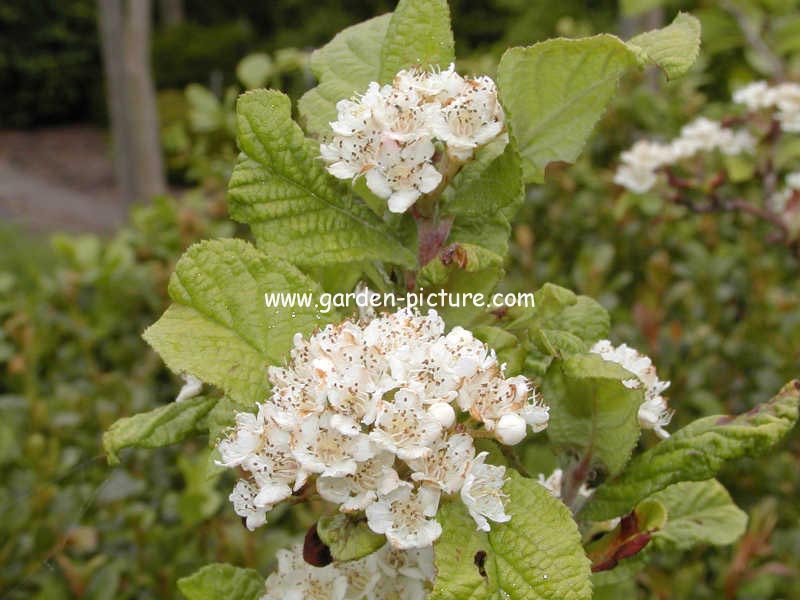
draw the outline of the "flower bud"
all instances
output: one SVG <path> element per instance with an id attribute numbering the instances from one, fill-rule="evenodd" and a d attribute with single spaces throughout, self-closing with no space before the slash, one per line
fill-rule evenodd
<path id="1" fill-rule="evenodd" d="M 428 410 L 428 414 L 442 425 L 443 428 L 449 428 L 455 423 L 455 413 L 453 408 L 449 403 L 443 402 L 438 402 L 431 405 Z"/>
<path id="2" fill-rule="evenodd" d="M 515 413 L 503 415 L 498 421 L 495 432 L 496 438 L 502 443 L 506 445 L 515 445 L 522 441 L 526 435 L 527 424 L 523 418 Z"/>

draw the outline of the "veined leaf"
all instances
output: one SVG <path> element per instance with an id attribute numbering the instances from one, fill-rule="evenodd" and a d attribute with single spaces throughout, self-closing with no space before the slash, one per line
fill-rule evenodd
<path id="1" fill-rule="evenodd" d="M 542 182 L 547 164 L 556 161 L 574 162 L 593 128 L 604 112 L 614 93 L 619 80 L 625 72 L 635 67 L 650 63 L 658 64 L 671 79 L 686 72 L 696 58 L 699 46 L 699 23 L 693 16 L 681 14 L 669 27 L 637 36 L 630 45 L 615 36 L 605 34 L 582 39 L 553 39 L 527 47 L 517 47 L 507 50 L 500 61 L 497 83 L 510 127 L 522 159 L 523 178 L 525 182 Z"/>
<path id="2" fill-rule="evenodd" d="M 199 425 L 216 403 L 216 398 L 199 396 L 180 402 L 173 402 L 144 413 L 117 420 L 103 435 L 103 447 L 112 466 L 119 464 L 118 452 L 126 447 L 158 448 L 176 443 L 202 429 Z"/>
<path id="3" fill-rule="evenodd" d="M 653 536 L 656 545 L 685 550 L 697 544 L 728 545 L 734 543 L 746 530 L 748 518 L 746 513 L 735 505 L 725 487 L 715 479 L 697 482 L 680 482 L 672 485 L 649 497 L 663 504 L 667 508 L 668 518 L 665 526 Z"/>
<path id="4" fill-rule="evenodd" d="M 591 465 L 599 465 L 612 474 L 619 472 L 629 460 L 640 435 L 640 429 L 637 418 L 638 410 L 644 399 L 643 390 L 627 388 L 622 381 L 632 378 L 631 373 L 617 364 L 603 360 L 598 354 L 575 354 L 562 359 L 554 360 L 548 369 L 542 385 L 542 394 L 550 408 L 550 420 L 547 431 L 549 439 L 560 448 L 576 450 L 582 457 L 588 454 Z"/>
<path id="5" fill-rule="evenodd" d="M 381 68 L 378 82 L 385 83 L 391 81 L 398 71 L 417 66 L 425 68 L 429 65 L 438 65 L 445 67 L 455 60 L 453 35 L 450 26 L 450 15 L 447 0 L 400 0 L 393 14 L 386 33 L 386 37 L 381 49 Z"/>
<path id="6" fill-rule="evenodd" d="M 798 405 L 800 401 L 800 381 L 796 380 L 784 386 L 777 396 L 746 413 L 736 416 L 711 416 L 697 420 L 633 459 L 626 470 L 615 479 L 599 487 L 581 515 L 592 520 L 605 520 L 624 513 L 641 500 L 673 484 L 683 481 L 702 481 L 713 477 L 726 461 L 745 456 L 754 456 L 766 453 L 793 427 L 798 417 Z"/>
<path id="7" fill-rule="evenodd" d="M 181 593 L 189 600 L 217 600 L 221 599 L 240 600 L 258 600 L 265 592 L 264 579 L 256 570 L 239 568 L 227 564 L 217 563 L 208 565 L 189 576 L 178 580 L 178 587 Z"/>
<path id="8" fill-rule="evenodd" d="M 280 363 L 291 346 L 293 335 L 298 332 L 309 333 L 318 323 L 315 307 L 281 306 L 266 308 L 264 298 L 265 293 L 308 293 L 318 295 L 321 291 L 316 284 L 295 268 L 281 260 L 266 256 L 243 240 L 227 239 L 194 244 L 180 259 L 170 282 L 169 291 L 174 303 L 159 320 L 145 331 L 144 336 L 174 372 L 191 374 L 205 382 L 217 386 L 239 404 L 249 406 L 265 397 L 268 389 L 266 368 L 270 365 Z"/>
<path id="9" fill-rule="evenodd" d="M 589 562 L 582 548 L 577 527 L 568 509 L 536 481 L 524 478 L 511 471 L 505 490 L 509 497 L 506 504 L 506 512 L 512 517 L 508 523 L 491 523 L 491 532 L 476 531 L 474 522 L 461 503 L 455 502 L 442 505 L 438 517 L 443 527 L 442 537 L 434 544 L 437 579 L 429 600 L 487 600 L 499 598 L 514 600 L 588 600 L 592 597 Z"/>
<path id="10" fill-rule="evenodd" d="M 303 267 L 312 267 L 367 260 L 380 260 L 408 267 L 415 266 L 414 254 L 396 240 L 386 224 L 361 201 L 353 196 L 348 189 L 330 176 L 317 158 L 319 151 L 317 143 L 305 138 L 301 129 L 291 118 L 290 99 L 282 93 L 272 90 L 257 90 L 242 94 L 237 105 L 238 141 L 244 153 L 235 168 L 229 184 L 230 215 L 236 220 L 250 224 L 259 247 L 269 254 Z"/>
<path id="11" fill-rule="evenodd" d="M 673 79 L 682 76 L 692 67 L 698 56 L 700 47 L 700 35 L 701 29 L 699 19 L 689 14 L 681 12 L 667 27 L 643 33 L 629 40 L 627 45 L 641 50 L 642 54 L 639 59 L 641 63 L 653 63 L 663 70 L 667 79 Z"/>
<path id="12" fill-rule="evenodd" d="M 347 99 L 358 93 L 364 92 L 370 82 L 379 80 L 381 71 L 381 50 L 392 14 L 385 14 L 347 28 L 339 33 L 327 44 L 313 53 L 311 59 L 311 68 L 319 81 L 319 85 L 304 94 L 300 99 L 298 105 L 301 121 L 308 132 L 320 137 L 330 134 L 330 122 L 336 120 L 337 115 L 336 104 L 339 100 Z"/>

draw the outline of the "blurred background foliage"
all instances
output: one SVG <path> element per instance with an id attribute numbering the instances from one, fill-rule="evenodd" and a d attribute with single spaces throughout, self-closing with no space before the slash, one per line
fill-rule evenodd
<path id="1" fill-rule="evenodd" d="M 164 150 L 171 183 L 182 186 L 179 198 L 162 197 L 132 210 L 128 224 L 110 237 L 56 234 L 39 238 L 9 227 L 0 228 L 0 517 L 0 598 L 174 598 L 176 579 L 211 561 L 225 561 L 267 572 L 275 550 L 309 523 L 297 509 L 281 517 L 283 526 L 249 534 L 227 505 L 228 482 L 219 484 L 201 440 L 179 448 L 125 453 L 123 468 L 109 470 L 100 449 L 100 435 L 115 419 L 171 401 L 181 386 L 143 342 L 139 334 L 167 307 L 166 284 L 176 258 L 195 240 L 243 233 L 227 220 L 223 192 L 235 155 L 233 107 L 239 91 L 264 85 L 282 88 L 295 98 L 314 83 L 307 66 L 308 52 L 345 26 L 391 9 L 392 2 L 282 0 L 277 3 L 185 0 L 185 22 L 155 29 L 152 48 Z M 701 415 L 748 410 L 800 371 L 800 263 L 783 247 L 768 243 L 768 224 L 737 215 L 695 215 L 655 197 L 628 195 L 611 183 L 618 154 L 641 137 L 669 139 L 695 115 L 729 115 L 731 90 L 755 78 L 800 78 L 800 2 L 793 0 L 599 1 L 457 0 L 451 1 L 461 71 L 491 72 L 503 48 L 555 36 L 580 36 L 606 30 L 631 35 L 686 9 L 699 16 L 704 29 L 701 63 L 684 79 L 666 85 L 647 72 L 627 80 L 576 166 L 553 165 L 545 185 L 532 188 L 515 224 L 513 257 L 505 288 L 530 291 L 548 280 L 598 298 L 613 314 L 613 342 L 625 342 L 652 356 L 661 378 L 673 381 L 669 393 L 677 427 Z M 800 435 L 794 434 L 775 455 L 737 463 L 720 478 L 751 518 L 748 534 L 732 549 L 697 549 L 688 555 L 659 556 L 620 598 L 800 598 Z M 0 4 L 0 127 L 17 127 L 89 120 L 104 123 L 95 5 L 91 0 L 10 0 Z"/>

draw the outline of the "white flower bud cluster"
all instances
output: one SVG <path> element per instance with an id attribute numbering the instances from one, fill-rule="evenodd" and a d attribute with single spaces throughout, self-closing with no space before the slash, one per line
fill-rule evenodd
<path id="1" fill-rule="evenodd" d="M 466 78 L 456 73 L 452 64 L 444 71 L 414 69 L 400 71 L 389 86 L 372 82 L 363 95 L 337 102 L 338 119 L 330 124 L 334 134 L 330 141 L 320 145 L 321 156 L 328 164 L 328 171 L 339 179 L 354 179 L 364 174 L 368 188 L 376 195 L 387 200 L 390 212 L 404 213 L 422 194 L 432 192 L 442 180 L 442 174 L 433 163 L 438 142 L 451 161 L 462 162 L 471 158 L 476 148 L 489 142 L 505 131 L 504 114 L 498 99 L 495 83 L 488 77 Z"/>
<path id="2" fill-rule="evenodd" d="M 733 95 L 734 102 L 746 106 L 749 110 L 754 112 L 769 109 L 777 110 L 775 117 L 778 121 L 782 130 L 786 132 L 800 132 L 800 84 L 788 82 L 770 86 L 766 81 L 757 81 L 737 90 Z"/>
<path id="3" fill-rule="evenodd" d="M 667 399 L 661 395 L 670 385 L 670 381 L 662 381 L 658 379 L 656 370 L 650 358 L 623 344 L 616 347 L 608 340 L 600 340 L 592 347 L 590 351 L 599 355 L 605 360 L 616 363 L 632 373 L 635 377 L 623 381 L 624 385 L 631 389 L 644 389 L 645 399 L 639 408 L 638 415 L 639 424 L 644 429 L 653 429 L 657 435 L 663 439 L 669 437 L 669 433 L 663 428 L 671 422 L 674 411 L 669 409 Z"/>
<path id="4" fill-rule="evenodd" d="M 260 600 L 399 600 L 424 600 L 435 577 L 432 547 L 403 551 L 394 548 L 387 544 L 378 551 L 358 560 L 340 563 L 335 562 L 323 567 L 316 567 L 304 562 L 302 554 L 302 543 L 289 550 L 278 550 L 278 569 L 265 580 L 267 592 Z"/>
<path id="5" fill-rule="evenodd" d="M 722 126 L 719 122 L 702 117 L 686 125 L 681 129 L 680 136 L 668 143 L 662 143 L 645 140 L 638 141 L 628 150 L 621 154 L 622 163 L 618 168 L 614 178 L 614 182 L 636 193 L 646 193 L 656 184 L 658 170 L 664 167 L 692 157 L 701 152 L 711 152 L 718 150 L 727 155 L 735 155 L 754 151 L 755 139 L 746 130 L 736 131 Z"/>
<path id="6" fill-rule="evenodd" d="M 224 465 L 244 469 L 250 477 L 239 481 L 230 497 L 235 509 L 251 529 L 265 523 L 267 511 L 313 481 L 320 496 L 346 512 L 365 511 L 369 528 L 384 535 L 394 547 L 403 549 L 428 547 L 441 533 L 441 526 L 434 520 L 442 493 L 460 498 L 481 529 L 489 530 L 489 521 L 508 521 L 503 502 L 504 468 L 485 464 L 486 452 L 477 455 L 470 432 L 478 429 L 505 444 L 519 443 L 530 427 L 535 433 L 546 428 L 549 414 L 524 376 L 506 377 L 493 351 L 464 328 L 456 327 L 445 335 L 443 321 L 432 309 L 426 317 L 405 309 L 366 322 L 346 322 L 325 327 L 307 339 L 297 334 L 288 367 L 270 367 L 271 397 L 259 406 L 258 414 L 239 413 L 231 435 L 217 444 Z"/>

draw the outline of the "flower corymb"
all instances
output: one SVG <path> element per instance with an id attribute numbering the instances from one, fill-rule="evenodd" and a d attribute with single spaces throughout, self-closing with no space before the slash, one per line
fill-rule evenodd
<path id="1" fill-rule="evenodd" d="M 443 321 L 433 310 L 424 316 L 405 309 L 372 320 L 328 325 L 308 338 L 297 335 L 288 365 L 270 369 L 271 397 L 259 405 L 257 414 L 239 413 L 230 435 L 218 443 L 222 465 L 241 468 L 249 476 L 239 481 L 230 497 L 236 511 L 251 529 L 264 524 L 269 510 L 292 495 L 311 489 L 346 513 L 364 512 L 370 529 L 385 536 L 397 549 L 427 548 L 440 536 L 442 527 L 434 520 L 441 499 L 447 496 L 464 502 L 480 529 L 489 530 L 489 521 L 503 522 L 509 518 L 504 509 L 505 467 L 484 464 L 486 452 L 477 455 L 472 436 L 493 437 L 503 444 L 519 443 L 529 430 L 540 431 L 548 424 L 548 411 L 524 376 L 506 377 L 493 351 L 460 326 L 445 334 Z"/>
<path id="2" fill-rule="evenodd" d="M 390 212 L 403 213 L 422 195 L 434 191 L 442 181 L 444 169 L 453 171 L 455 167 L 471 158 L 477 148 L 490 142 L 505 132 L 504 113 L 498 100 L 496 84 L 486 76 L 472 78 L 459 76 L 452 65 L 444 71 L 415 69 L 399 71 L 391 85 L 370 84 L 363 95 L 339 101 L 337 105 L 338 117 L 331 125 L 333 137 L 319 148 L 331 174 L 340 179 L 354 179 L 363 175 L 370 190 L 379 197 L 387 199 Z"/>

